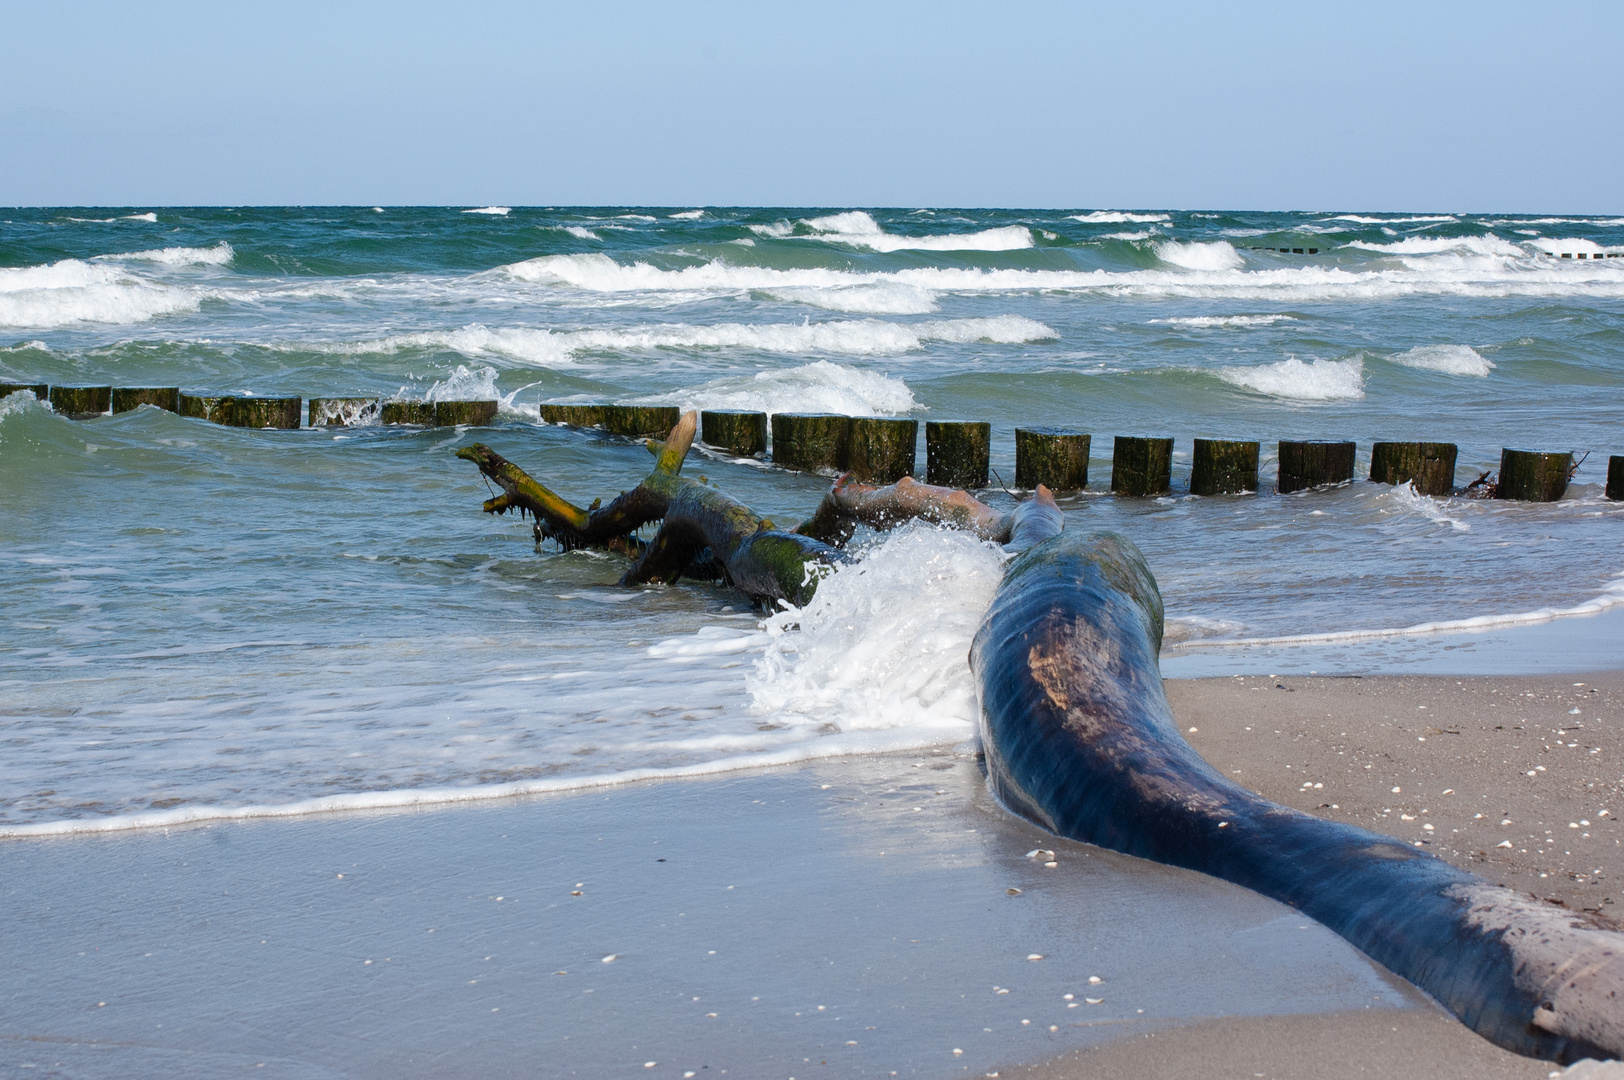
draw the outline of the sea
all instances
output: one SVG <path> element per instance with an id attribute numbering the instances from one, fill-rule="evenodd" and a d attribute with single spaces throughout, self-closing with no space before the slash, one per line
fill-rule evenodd
<path id="1" fill-rule="evenodd" d="M 0 835 L 72 833 L 364 807 L 431 805 L 885 751 L 974 750 L 976 702 L 965 653 L 1008 556 L 973 537 L 920 525 L 856 538 L 859 557 L 825 581 L 807 608 L 757 612 L 740 594 L 708 584 L 620 588 L 621 557 L 536 546 L 529 522 L 480 512 L 489 490 L 456 449 L 483 441 L 579 505 L 633 488 L 653 462 L 641 443 L 540 421 L 542 402 L 602 401 L 991 422 L 994 505 L 1014 504 L 1014 428 L 1063 425 L 1093 435 L 1089 489 L 1062 497 L 1069 528 L 1116 528 L 1144 549 L 1166 601 L 1168 674 L 1295 671 L 1551 670 L 1624 651 L 1624 506 L 1603 497 L 1608 455 L 1624 453 L 1624 256 L 1624 218 L 1449 212 L 458 207 L 14 209 L 0 212 L 0 382 L 177 387 L 200 393 L 500 400 L 498 420 L 486 427 L 235 430 L 153 409 L 72 421 L 24 392 L 0 400 Z M 1565 496 L 1551 505 L 1426 496 L 1365 480 L 1373 440 L 1455 441 L 1461 487 L 1498 467 L 1502 447 L 1574 452 L 1580 466 Z M 811 513 L 831 480 L 696 446 L 685 468 L 783 524 Z M 1259 492 L 1201 499 L 1187 493 L 1193 437 L 1259 439 L 1264 450 Z M 1356 481 L 1327 490 L 1275 493 L 1277 440 L 1355 439 Z M 1108 494 L 1114 435 L 1174 437 L 1173 493 L 1144 500 Z M 1470 659 L 1482 634 L 1503 635 L 1498 652 Z"/>

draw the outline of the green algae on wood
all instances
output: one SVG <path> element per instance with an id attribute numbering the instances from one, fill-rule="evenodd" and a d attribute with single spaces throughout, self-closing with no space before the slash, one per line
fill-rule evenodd
<path id="1" fill-rule="evenodd" d="M 663 437 L 676 425 L 681 416 L 680 410 L 673 406 L 604 405 L 602 409 L 601 427 L 613 434 L 631 438 L 650 436 Z"/>
<path id="2" fill-rule="evenodd" d="M 855 417 L 850 419 L 846 467 L 854 478 L 862 482 L 892 483 L 915 473 L 918 426 L 917 420 L 873 417 Z"/>
<path id="3" fill-rule="evenodd" d="M 54 411 L 72 419 L 85 419 L 105 414 L 110 411 L 112 390 L 111 386 L 76 387 L 50 386 L 49 399 Z"/>
<path id="4" fill-rule="evenodd" d="M 767 416 L 766 412 L 721 410 L 707 410 L 700 413 L 703 442 L 712 447 L 726 451 L 740 457 L 752 457 L 765 453 L 767 445 Z"/>
<path id="5" fill-rule="evenodd" d="M 435 425 L 435 403 L 424 401 L 387 401 L 382 403 L 380 414 L 380 423 L 387 425 L 408 425 L 430 427 Z"/>
<path id="6" fill-rule="evenodd" d="M 351 397 L 347 398 L 309 398 L 307 409 L 308 426 L 312 428 L 335 426 L 347 427 L 374 424 L 380 422 L 381 404 L 379 398 Z"/>
<path id="7" fill-rule="evenodd" d="M 1503 449 L 1495 496 L 1500 499 L 1536 502 L 1554 502 L 1559 500 L 1565 492 L 1573 471 L 1573 455 L 1569 453 L 1528 451 L 1507 448 Z"/>
<path id="8" fill-rule="evenodd" d="M 586 404 L 541 404 L 540 415 L 543 421 L 550 424 L 561 424 L 580 427 L 602 427 L 604 410 L 608 406 L 602 403 L 588 403 Z"/>
<path id="9" fill-rule="evenodd" d="M 0 382 L 0 399 L 12 394 L 25 391 L 31 392 L 38 401 L 45 402 L 49 400 L 49 386 L 45 384 L 21 384 Z"/>
<path id="10" fill-rule="evenodd" d="M 297 397 L 215 396 L 180 393 L 177 400 L 178 412 L 183 416 L 204 419 L 226 426 L 250 428 L 296 429 L 300 427 L 302 398 Z"/>
<path id="11" fill-rule="evenodd" d="M 836 414 L 814 414 L 776 413 L 771 417 L 772 438 L 772 459 L 775 464 L 804 471 L 844 471 L 846 467 L 850 417 Z"/>
<path id="12" fill-rule="evenodd" d="M 1282 494 L 1317 487 L 1353 481 L 1356 444 L 1350 441 L 1291 441 L 1283 440 L 1278 443 L 1278 467 L 1277 490 Z"/>
<path id="13" fill-rule="evenodd" d="M 1040 483 L 1054 491 L 1082 490 L 1087 486 L 1091 435 L 1053 426 L 1015 429 L 1016 459 L 1016 487 L 1023 489 L 1035 489 Z"/>
<path id="14" fill-rule="evenodd" d="M 1428 442 L 1377 442 L 1372 445 L 1369 479 L 1374 482 L 1396 485 L 1410 483 L 1418 493 L 1431 496 L 1448 496 L 1453 490 L 1458 447 L 1452 443 Z"/>
<path id="15" fill-rule="evenodd" d="M 1260 445 L 1257 441 L 1218 440 L 1197 438 L 1194 443 L 1190 490 L 1193 495 L 1210 496 L 1257 491 Z"/>
<path id="16" fill-rule="evenodd" d="M 438 426 L 474 426 L 490 424 L 496 417 L 499 409 L 499 402 L 495 400 L 464 400 L 460 401 L 439 401 L 434 404 L 434 423 Z"/>
<path id="17" fill-rule="evenodd" d="M 990 423 L 963 421 L 926 421 L 927 484 L 952 488 L 975 489 L 985 488 L 988 484 L 990 461 Z"/>
<path id="18" fill-rule="evenodd" d="M 134 410 L 143 405 L 149 405 L 170 412 L 179 412 L 179 389 L 150 387 L 142 388 L 118 387 L 113 389 L 111 397 L 112 412 L 116 414 Z"/>
<path id="19" fill-rule="evenodd" d="M 1174 442 L 1172 438 L 1117 436 L 1113 439 L 1112 493 L 1134 497 L 1157 496 L 1170 492 L 1172 450 Z"/>

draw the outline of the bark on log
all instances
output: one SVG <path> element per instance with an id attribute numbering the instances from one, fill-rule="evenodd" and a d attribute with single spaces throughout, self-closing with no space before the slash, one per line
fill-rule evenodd
<path id="1" fill-rule="evenodd" d="M 1610 456 L 1605 493 L 1606 498 L 1613 500 L 1624 500 L 1624 456 Z"/>
<path id="2" fill-rule="evenodd" d="M 1015 519 L 1013 513 L 1000 512 L 982 503 L 964 490 L 921 484 L 907 476 L 891 486 L 877 488 L 857 482 L 849 475 L 840 476 L 810 518 L 794 531 L 837 546 L 845 544 L 860 524 L 883 532 L 915 519 L 974 533 L 980 538 L 998 543 L 1009 543 Z"/>
<path id="3" fill-rule="evenodd" d="M 1258 491 L 1260 444 L 1255 441 L 1233 441 L 1196 438 L 1194 442 L 1190 490 L 1193 495 L 1210 496 Z"/>
<path id="4" fill-rule="evenodd" d="M 834 414 L 808 414 L 776 413 L 771 417 L 772 437 L 772 459 L 775 464 L 803 471 L 844 470 L 846 466 L 850 417 Z"/>
<path id="5" fill-rule="evenodd" d="M 915 474 L 918 421 L 913 419 L 854 417 L 849 421 L 846 469 L 860 482 L 890 483 Z"/>
<path id="6" fill-rule="evenodd" d="M 44 402 L 49 401 L 49 386 L 45 384 L 24 384 L 0 383 L 0 399 L 14 393 L 25 391 L 32 392 L 37 400 Z"/>
<path id="7" fill-rule="evenodd" d="M 1378 442 L 1373 444 L 1369 477 L 1370 481 L 1396 485 L 1410 483 L 1418 493 L 1430 496 L 1447 496 L 1453 492 L 1458 447 L 1452 443 L 1424 442 Z"/>
<path id="8" fill-rule="evenodd" d="M 739 457 L 753 457 L 765 453 L 767 444 L 767 414 L 763 412 L 720 410 L 701 411 L 702 441 L 708 445 L 726 451 Z"/>
<path id="9" fill-rule="evenodd" d="M 436 426 L 476 426 L 487 425 L 496 419 L 500 403 L 495 400 L 462 400 L 460 401 L 437 401 L 434 407 L 434 422 Z"/>
<path id="10" fill-rule="evenodd" d="M 1165 438 L 1116 436 L 1114 440 L 1111 490 L 1115 493 L 1130 496 L 1156 496 L 1170 492 L 1171 460 L 1174 439 Z"/>
<path id="11" fill-rule="evenodd" d="M 604 405 L 602 409 L 602 426 L 612 434 L 630 438 L 653 436 L 662 437 L 676 425 L 680 418 L 680 409 L 670 406 Z"/>
<path id="12" fill-rule="evenodd" d="M 990 467 L 990 422 L 948 422 L 926 421 L 927 484 L 953 488 L 980 489 L 987 487 Z"/>
<path id="13" fill-rule="evenodd" d="M 49 390 L 49 399 L 54 411 L 71 419 L 87 419 L 110 412 L 112 390 L 111 386 L 99 387 L 75 387 L 53 386 Z"/>
<path id="14" fill-rule="evenodd" d="M 376 398 L 312 398 L 307 403 L 307 421 L 310 428 L 337 426 L 343 427 L 365 425 L 378 422 L 381 414 L 381 401 Z"/>
<path id="15" fill-rule="evenodd" d="M 179 388 L 132 388 L 120 387 L 112 389 L 111 400 L 111 411 L 116 414 L 134 410 L 143 405 L 150 405 L 168 412 L 178 412 L 179 404 Z"/>
<path id="16" fill-rule="evenodd" d="M 1055 491 L 1081 490 L 1087 487 L 1091 435 L 1061 428 L 1042 427 L 1038 428 L 1015 428 L 1016 457 L 1016 487 L 1024 489 L 1034 489 L 1041 485 Z"/>
<path id="17" fill-rule="evenodd" d="M 1342 483 L 1353 480 L 1356 449 L 1355 442 L 1339 441 L 1283 441 L 1278 443 L 1278 470 L 1277 491 L 1282 494 L 1315 487 Z"/>
<path id="18" fill-rule="evenodd" d="M 581 427 L 602 427 L 605 404 L 595 403 L 591 404 L 541 404 L 540 415 L 543 421 L 550 424 L 563 424 Z"/>
<path id="19" fill-rule="evenodd" d="M 1495 496 L 1500 499 L 1539 502 L 1555 502 L 1564 494 L 1573 470 L 1573 455 L 1569 453 L 1526 451 L 1507 448 L 1503 449 Z"/>
<path id="20" fill-rule="evenodd" d="M 1059 835 L 1224 878 L 1302 910 L 1438 1000 L 1484 1037 L 1518 1053 L 1564 1062 L 1624 1055 L 1624 935 L 1604 928 L 1598 921 L 1498 887 L 1400 841 L 1275 805 L 1218 774 L 1183 741 L 1164 695 L 1157 664 L 1163 608 L 1154 580 L 1134 544 L 1117 534 L 1065 532 L 1029 550 L 1011 564 L 972 645 L 971 663 L 981 689 L 983 745 L 989 782 L 1006 806 Z"/>
<path id="21" fill-rule="evenodd" d="M 380 423 L 387 425 L 408 425 L 430 427 L 435 425 L 435 403 L 424 401 L 384 401 L 380 411 Z"/>

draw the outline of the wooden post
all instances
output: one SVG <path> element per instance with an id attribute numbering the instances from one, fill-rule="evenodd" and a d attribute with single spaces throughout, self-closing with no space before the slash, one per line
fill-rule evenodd
<path id="1" fill-rule="evenodd" d="M 1508 449 L 1503 449 L 1500 469 L 1497 482 L 1496 497 L 1502 499 L 1538 502 L 1553 502 L 1559 500 L 1565 492 L 1573 467 L 1572 453 L 1557 453 Z"/>
<path id="2" fill-rule="evenodd" d="M 990 422 L 946 422 L 926 421 L 927 484 L 970 490 L 984 488 L 988 485 L 990 463 Z"/>
<path id="3" fill-rule="evenodd" d="M 810 414 L 776 413 L 771 416 L 772 440 L 772 459 L 775 464 L 806 471 L 830 470 L 842 471 L 846 468 L 850 421 L 849 417 L 836 414 Z"/>
<path id="4" fill-rule="evenodd" d="M 1196 438 L 1194 444 L 1190 492 L 1195 495 L 1208 496 L 1258 491 L 1260 444 L 1255 441 L 1233 441 Z"/>
<path id="5" fill-rule="evenodd" d="M 1610 456 L 1605 493 L 1606 497 L 1611 500 L 1624 500 L 1624 456 Z"/>
<path id="6" fill-rule="evenodd" d="M 1454 478 L 1458 448 L 1452 443 L 1420 442 L 1378 442 L 1373 444 L 1369 477 L 1370 481 L 1395 485 L 1411 483 L 1418 493 L 1431 496 L 1448 496 L 1454 489 Z"/>
<path id="7" fill-rule="evenodd" d="M 889 484 L 915 473 L 918 426 L 917 419 L 855 417 L 850 420 L 846 468 L 857 481 Z"/>
<path id="8" fill-rule="evenodd" d="M 1168 438 L 1116 436 L 1113 443 L 1112 493 L 1131 496 L 1155 496 L 1170 492 L 1171 460 L 1174 439 Z"/>
<path id="9" fill-rule="evenodd" d="M 550 424 L 564 424 L 581 427 L 602 427 L 604 404 L 594 403 L 590 404 L 544 404 L 540 406 L 540 414 L 543 421 Z"/>
<path id="10" fill-rule="evenodd" d="M 1081 490 L 1087 486 L 1091 435 L 1063 428 L 1041 427 L 1037 428 L 1015 428 L 1016 457 L 1016 487 L 1031 490 L 1041 484 L 1055 491 Z"/>
<path id="11" fill-rule="evenodd" d="M 111 407 L 112 387 L 74 387 L 52 386 L 49 390 L 49 398 L 53 409 L 58 413 L 73 419 L 85 419 L 108 413 Z"/>
<path id="12" fill-rule="evenodd" d="M 435 403 L 434 423 L 438 426 L 483 425 L 491 423 L 497 416 L 499 405 L 497 400 L 469 400 L 465 401 L 439 401 Z"/>
<path id="13" fill-rule="evenodd" d="M 375 398 L 309 398 L 307 421 L 309 427 L 341 426 L 345 427 L 371 424 L 379 422 L 381 407 L 380 399 Z"/>
<path id="14" fill-rule="evenodd" d="M 142 405 L 150 405 L 166 411 L 178 412 L 179 388 L 127 388 L 121 387 L 112 389 L 111 400 L 111 411 L 116 414 L 134 410 Z"/>
<path id="15" fill-rule="evenodd" d="M 1348 482 L 1353 480 L 1356 444 L 1350 441 L 1282 441 L 1278 445 L 1278 457 L 1279 465 L 1277 489 L 1282 494 L 1310 488 Z"/>
<path id="16" fill-rule="evenodd" d="M 235 397 L 223 399 L 224 411 L 223 418 L 217 421 L 228 426 L 262 429 L 269 428 L 295 430 L 301 426 L 301 397 Z"/>
<path id="17" fill-rule="evenodd" d="M 602 426 L 613 434 L 631 438 L 651 436 L 664 438 L 680 419 L 681 411 L 675 406 L 649 406 L 607 405 L 602 407 Z"/>
<path id="18" fill-rule="evenodd" d="M 49 386 L 45 384 L 22 384 L 0 383 L 0 399 L 14 393 L 25 391 L 31 391 L 37 400 L 44 402 L 49 401 Z"/>
<path id="19" fill-rule="evenodd" d="M 387 425 L 410 425 L 430 427 L 435 425 L 435 407 L 433 402 L 409 401 L 387 401 L 382 403 L 380 414 L 380 423 Z"/>
<path id="20" fill-rule="evenodd" d="M 715 410 L 701 412 L 702 441 L 710 446 L 721 449 L 740 457 L 753 457 L 765 453 L 767 444 L 767 416 L 765 412 Z"/>

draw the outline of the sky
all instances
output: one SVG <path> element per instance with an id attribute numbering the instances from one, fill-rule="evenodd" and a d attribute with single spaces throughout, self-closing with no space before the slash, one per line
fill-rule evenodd
<path id="1" fill-rule="evenodd" d="M 1624 213 L 1624 99 L 1610 55 L 1624 35 L 1623 3 L 963 3 L 544 3 L 144 2 L 0 1 L 7 71 L 0 89 L 0 205 L 621 205 L 912 206 Z"/>

